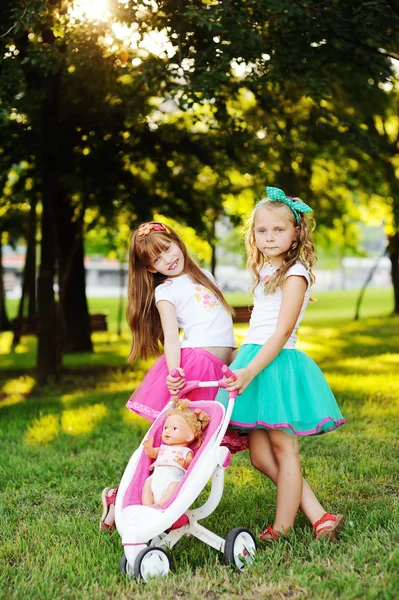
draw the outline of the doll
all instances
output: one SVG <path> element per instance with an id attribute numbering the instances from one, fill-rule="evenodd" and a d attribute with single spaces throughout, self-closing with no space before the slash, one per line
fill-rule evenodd
<path id="1" fill-rule="evenodd" d="M 153 438 L 147 438 L 143 443 L 145 452 L 150 458 L 157 459 L 149 469 L 153 469 L 153 473 L 145 482 L 142 493 L 142 505 L 147 506 L 162 506 L 173 494 L 191 463 L 194 456 L 193 450 L 189 446 L 197 439 L 196 448 L 203 442 L 204 432 L 210 421 L 209 415 L 199 409 L 191 410 L 189 399 L 176 399 L 174 401 L 174 407 L 168 410 L 162 433 L 162 443 L 160 447 L 154 448 L 153 443 Z"/>

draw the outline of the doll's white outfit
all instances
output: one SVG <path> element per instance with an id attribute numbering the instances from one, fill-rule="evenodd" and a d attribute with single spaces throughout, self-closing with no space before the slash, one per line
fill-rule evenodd
<path id="1" fill-rule="evenodd" d="M 179 483 L 184 476 L 186 469 L 181 465 L 175 461 L 176 455 L 181 455 L 185 459 L 192 450 L 188 447 L 172 446 L 161 444 L 158 455 L 156 460 L 150 468 L 154 470 L 153 474 L 146 480 L 151 480 L 151 488 L 155 503 L 158 502 L 171 483 L 175 482 Z"/>

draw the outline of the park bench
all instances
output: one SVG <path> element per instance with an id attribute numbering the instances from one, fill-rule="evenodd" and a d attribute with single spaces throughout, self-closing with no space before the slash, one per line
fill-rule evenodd
<path id="1" fill-rule="evenodd" d="M 107 314 L 103 313 L 98 313 L 94 314 L 90 314 L 90 321 L 91 331 L 94 332 L 104 331 L 108 331 L 108 327 Z"/>
<path id="2" fill-rule="evenodd" d="M 25 316 L 20 318 L 15 318 L 12 322 L 12 329 L 17 337 L 20 337 L 24 335 L 37 335 L 39 321 L 37 316 L 29 317 Z M 108 331 L 107 314 L 103 313 L 90 314 L 90 322 L 91 332 Z"/>
<path id="3" fill-rule="evenodd" d="M 29 317 L 25 316 L 25 317 L 16 318 L 11 321 L 12 331 L 14 332 L 15 336 L 19 338 L 24 335 L 37 335 L 38 327 L 38 317 L 36 316 Z"/>
<path id="4" fill-rule="evenodd" d="M 235 312 L 235 313 L 233 317 L 233 323 L 249 323 L 250 318 L 252 310 L 252 307 L 244 306 L 236 306 L 232 308 Z"/>

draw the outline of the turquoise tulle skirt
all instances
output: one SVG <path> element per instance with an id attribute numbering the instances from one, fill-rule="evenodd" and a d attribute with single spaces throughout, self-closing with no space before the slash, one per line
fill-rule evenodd
<path id="1" fill-rule="evenodd" d="M 231 426 L 245 433 L 257 428 L 278 429 L 295 436 L 306 436 L 322 434 L 337 428 L 345 423 L 334 396 L 322 372 L 315 362 L 303 352 L 293 349 L 287 350 L 283 349 L 271 363 L 253 379 L 249 386 L 237 398 L 231 419 Z M 254 358 L 263 346 L 245 343 L 230 366 L 232 370 L 243 368 Z M 227 391 L 220 388 L 216 400 L 227 406 Z"/>

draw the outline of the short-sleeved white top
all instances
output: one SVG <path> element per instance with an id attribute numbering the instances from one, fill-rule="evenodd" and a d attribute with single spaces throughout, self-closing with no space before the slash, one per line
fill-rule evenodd
<path id="1" fill-rule="evenodd" d="M 258 344 L 263 345 L 271 336 L 276 330 L 277 323 L 282 301 L 282 289 L 278 287 L 274 293 L 265 293 L 264 286 L 265 282 L 273 275 L 277 268 L 267 264 L 262 270 L 260 274 L 261 279 L 254 292 L 254 305 L 250 321 L 248 334 L 242 344 Z M 310 297 L 310 279 L 308 271 L 302 263 L 296 262 L 287 272 L 286 277 L 294 275 L 304 277 L 308 284 L 299 316 L 290 337 L 284 346 L 284 349 L 295 349 L 297 338 L 296 334 Z"/>
<path id="2" fill-rule="evenodd" d="M 200 284 L 193 282 L 188 274 L 184 274 L 177 277 L 168 279 L 155 288 L 155 302 L 166 300 L 175 306 L 178 325 L 183 331 L 183 336 L 181 347 L 237 347 L 234 337 L 232 318 L 211 290 Z M 211 273 L 204 270 L 207 277 L 216 283 Z"/>

